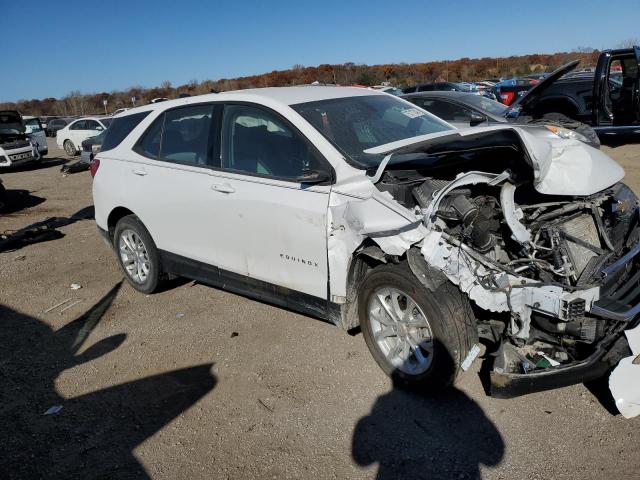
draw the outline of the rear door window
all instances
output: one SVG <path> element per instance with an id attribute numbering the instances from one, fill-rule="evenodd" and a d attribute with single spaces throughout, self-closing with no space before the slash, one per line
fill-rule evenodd
<path id="1" fill-rule="evenodd" d="M 150 114 L 150 111 L 146 111 L 120 117 L 113 119 L 113 120 L 106 131 L 104 140 L 102 146 L 102 151 L 104 151 L 112 149 L 119 145 L 129 134 L 146 116 Z"/>
<path id="2" fill-rule="evenodd" d="M 165 112 L 160 149 L 160 159 L 171 162 L 198 165 L 212 165 L 214 138 L 212 134 L 213 105 L 207 105 L 197 105 L 173 109 Z"/>
<path id="3" fill-rule="evenodd" d="M 218 135 L 213 131 L 214 105 L 208 104 L 177 108 L 166 111 L 156 118 L 134 147 L 134 151 L 144 156 L 173 163 L 187 164 L 203 166 L 219 166 L 219 158 L 217 163 L 214 158 Z M 113 128 L 113 124 L 109 129 Z"/>
<path id="4" fill-rule="evenodd" d="M 140 154 L 154 159 L 159 157 L 160 151 L 162 129 L 164 121 L 164 113 L 157 118 L 147 130 L 134 148 L 134 150 Z"/>
<path id="5" fill-rule="evenodd" d="M 80 120 L 75 122 L 68 128 L 71 130 L 85 130 L 86 128 L 86 123 L 84 120 Z"/>

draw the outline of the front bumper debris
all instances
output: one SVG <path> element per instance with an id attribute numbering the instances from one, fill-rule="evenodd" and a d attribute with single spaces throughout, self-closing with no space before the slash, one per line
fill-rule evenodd
<path id="1" fill-rule="evenodd" d="M 583 361 L 526 373 L 515 373 L 492 371 L 490 375 L 490 384 L 491 395 L 500 398 L 510 398 L 530 393 L 548 390 L 594 380 L 603 377 L 617 364 L 615 379 L 612 384 L 612 392 L 616 401 L 620 400 L 623 409 L 634 416 L 640 414 L 640 358 L 640 327 L 626 331 L 628 338 L 631 331 L 638 343 L 634 345 L 623 336 L 624 328 L 634 321 L 640 312 L 640 266 L 637 262 L 640 258 L 640 243 L 638 243 L 617 261 L 602 270 L 603 282 L 600 299 L 591 306 L 590 315 L 619 322 L 619 327 L 601 341 L 592 355 Z M 629 357 L 629 347 L 636 356 Z M 631 380 L 630 375 L 634 375 L 635 380 Z"/>
<path id="2" fill-rule="evenodd" d="M 640 325 L 634 328 L 625 332 L 632 355 L 621 360 L 618 365 L 613 371 L 609 379 L 609 386 L 617 407 L 621 414 L 626 418 L 631 418 L 640 415 Z"/>

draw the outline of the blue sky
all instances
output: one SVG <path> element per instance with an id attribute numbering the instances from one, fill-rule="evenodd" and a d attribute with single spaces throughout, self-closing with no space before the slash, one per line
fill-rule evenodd
<path id="1" fill-rule="evenodd" d="M 63 96 L 76 89 L 86 93 L 124 89 L 133 85 L 156 86 L 166 79 L 177 85 L 190 81 L 247 75 L 288 68 L 295 64 L 312 65 L 349 62 L 373 64 L 392 62 L 416 62 L 467 57 L 498 56 L 569 51 L 581 46 L 610 48 L 627 39 L 640 37 L 640 0 L 576 0 L 432 1 L 414 2 L 329 0 L 303 1 L 163 1 L 32 1 L 0 0 L 1 64 L 0 101 Z"/>

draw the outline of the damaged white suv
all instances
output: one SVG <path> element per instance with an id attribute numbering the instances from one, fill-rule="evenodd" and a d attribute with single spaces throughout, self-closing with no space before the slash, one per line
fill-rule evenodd
<path id="1" fill-rule="evenodd" d="M 133 109 L 114 119 L 92 168 L 96 223 L 114 250 L 127 279 L 138 290 L 150 294 L 169 275 L 184 276 L 329 320 L 349 331 L 359 326 L 379 367 L 399 381 L 429 389 L 446 388 L 476 358 L 481 340 L 487 345 L 492 394 L 505 397 L 602 378 L 622 360 L 610 379 L 620 410 L 628 416 L 638 413 L 638 367 L 630 354 L 637 355 L 640 305 L 639 231 L 637 197 L 622 183 L 623 169 L 603 153 L 577 141 L 560 138 L 541 128 L 492 127 L 458 130 L 404 100 L 371 90 L 331 87 L 292 87 L 229 92 L 164 102 Z M 634 374 L 635 390 L 628 388 Z"/>

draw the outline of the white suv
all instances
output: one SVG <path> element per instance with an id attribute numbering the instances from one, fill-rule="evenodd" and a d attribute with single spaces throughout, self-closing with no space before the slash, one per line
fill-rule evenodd
<path id="1" fill-rule="evenodd" d="M 349 330 L 359 326 L 376 361 L 386 373 L 407 384 L 437 389 L 447 386 L 478 356 L 480 338 L 494 349 L 493 394 L 510 396 L 601 377 L 626 351 L 610 347 L 624 339 L 623 329 L 636 325 L 640 293 L 627 288 L 624 303 L 610 301 L 618 287 L 605 279 L 639 278 L 633 259 L 640 251 L 635 194 L 619 182 L 625 172 L 604 153 L 571 139 L 549 138 L 548 131 L 500 126 L 459 130 L 401 98 L 367 89 L 310 86 L 239 91 L 168 101 L 133 109 L 115 118 L 91 167 L 97 225 L 115 252 L 128 281 L 140 292 L 153 293 L 160 281 L 172 275 L 185 276 L 331 321 Z"/>

